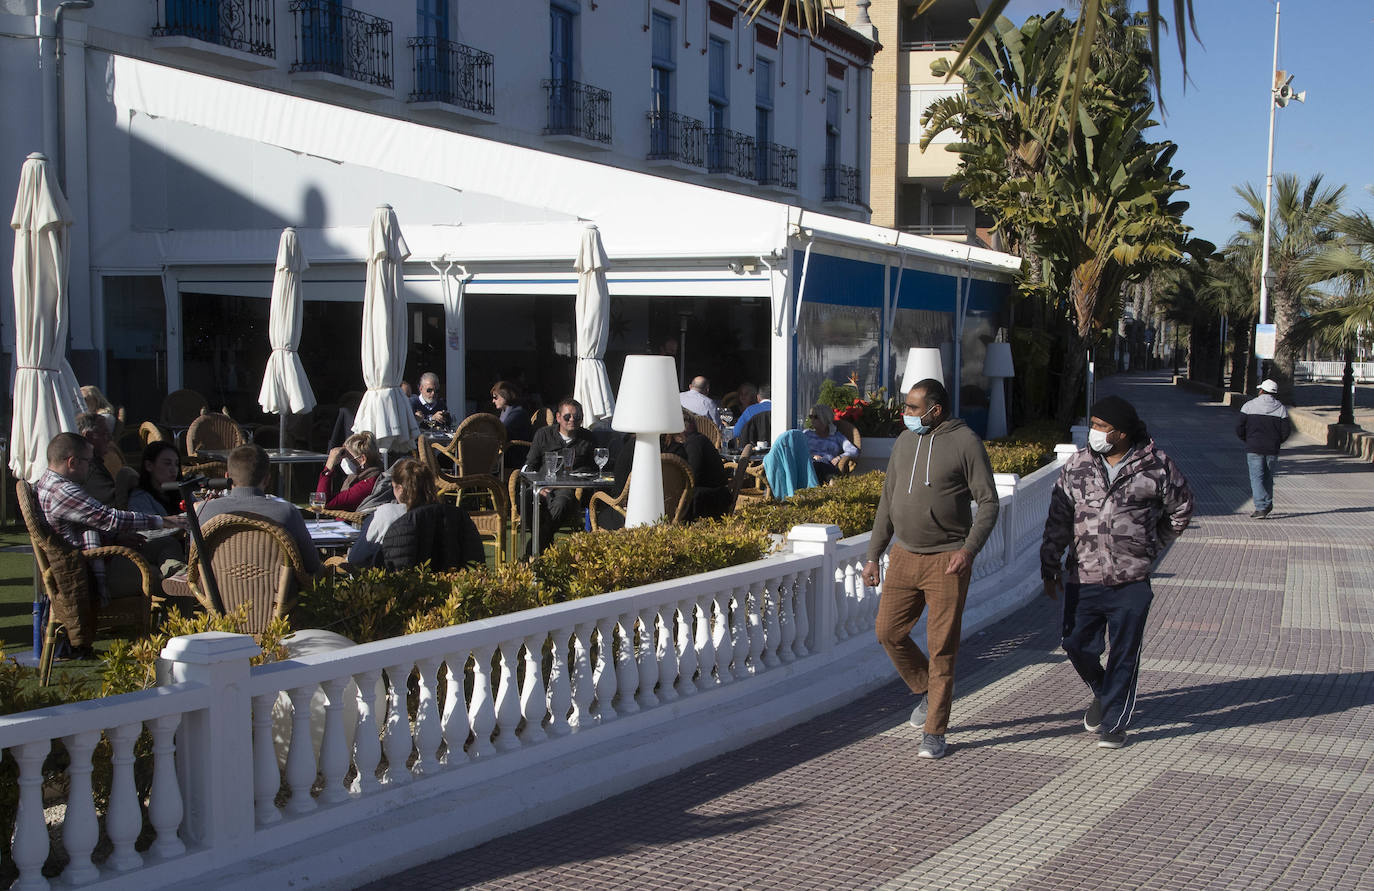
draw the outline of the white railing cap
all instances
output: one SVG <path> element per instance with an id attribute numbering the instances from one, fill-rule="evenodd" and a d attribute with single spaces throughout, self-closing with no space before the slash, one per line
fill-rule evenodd
<path id="1" fill-rule="evenodd" d="M 206 665 L 255 657 L 261 653 L 261 648 L 251 636 L 226 632 L 212 631 L 172 638 L 160 653 L 161 658 L 182 663 Z"/>

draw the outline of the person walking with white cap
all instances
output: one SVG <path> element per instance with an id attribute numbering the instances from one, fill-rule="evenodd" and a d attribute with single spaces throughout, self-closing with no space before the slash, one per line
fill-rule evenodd
<path id="1" fill-rule="evenodd" d="M 1274 475 L 1276 471 L 1278 454 L 1282 443 L 1291 435 L 1293 428 L 1287 409 L 1277 398 L 1278 386 L 1273 379 L 1265 379 L 1259 385 L 1259 394 L 1242 406 L 1235 432 L 1246 445 L 1248 467 L 1253 499 L 1252 519 L 1266 519 L 1273 508 Z"/>

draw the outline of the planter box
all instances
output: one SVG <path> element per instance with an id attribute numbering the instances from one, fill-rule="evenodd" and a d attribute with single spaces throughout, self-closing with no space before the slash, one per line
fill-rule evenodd
<path id="1" fill-rule="evenodd" d="M 885 471 L 889 460 L 896 437 L 864 437 L 855 473 L 866 473 L 876 470 Z"/>

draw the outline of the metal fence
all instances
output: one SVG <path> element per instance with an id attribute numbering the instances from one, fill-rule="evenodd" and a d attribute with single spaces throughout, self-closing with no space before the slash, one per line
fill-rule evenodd
<path id="1" fill-rule="evenodd" d="M 416 37 L 407 41 L 412 53 L 414 80 L 409 102 L 441 102 L 488 114 L 494 113 L 494 65 L 492 55 L 462 44 L 435 37 Z"/>
<path id="2" fill-rule="evenodd" d="M 834 165 L 823 167 L 823 200 L 841 202 L 856 205 L 861 204 L 860 191 L 860 174 L 857 168 L 844 165 Z"/>
<path id="3" fill-rule="evenodd" d="M 260 56 L 275 57 L 273 17 L 274 0 L 163 0 L 156 8 L 156 22 L 152 34 L 156 37 L 176 36 L 187 37 Z"/>
<path id="4" fill-rule="evenodd" d="M 612 95 L 609 91 L 571 80 L 548 79 L 541 82 L 547 96 L 547 124 L 544 130 L 545 135 L 568 135 L 608 144 L 612 141 L 611 114 Z"/>
<path id="5" fill-rule="evenodd" d="M 756 152 L 756 167 L 755 178 L 760 185 L 766 185 L 789 189 L 797 189 L 797 150 L 775 143 L 757 143 Z"/>
<path id="6" fill-rule="evenodd" d="M 706 135 L 706 156 L 708 172 L 725 174 L 747 179 L 755 179 L 755 140 L 751 137 L 733 130 L 723 129 L 709 129 Z"/>
<path id="7" fill-rule="evenodd" d="M 671 160 L 699 167 L 705 164 L 706 129 L 701 121 L 672 112 L 665 113 L 652 111 L 647 114 L 649 124 L 650 148 L 647 158 L 651 160 Z"/>
<path id="8" fill-rule="evenodd" d="M 293 16 L 296 59 L 291 66 L 290 72 L 322 72 L 373 85 L 390 88 L 393 83 L 392 22 L 352 9 L 335 5 L 327 0 L 292 0 L 289 8 Z"/>

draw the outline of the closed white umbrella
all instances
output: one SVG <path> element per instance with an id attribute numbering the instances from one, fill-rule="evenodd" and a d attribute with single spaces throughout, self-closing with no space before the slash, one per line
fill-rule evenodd
<path id="1" fill-rule="evenodd" d="M 273 350 L 268 360 L 259 396 L 259 404 L 264 412 L 280 415 L 279 448 L 286 448 L 285 429 L 288 414 L 310 411 L 317 403 L 298 354 L 303 312 L 300 275 L 310 266 L 303 255 L 296 232 L 293 228 L 285 228 L 280 237 L 270 308 L 269 340 Z"/>
<path id="2" fill-rule="evenodd" d="M 15 232 L 13 267 L 17 370 L 14 383 L 10 468 L 15 477 L 35 483 L 47 467 L 46 450 L 51 439 L 62 431 L 75 431 L 81 400 L 77 379 L 65 355 L 67 336 L 68 237 L 71 219 L 69 208 L 54 180 L 45 155 L 30 153 L 22 168 L 19 188 L 11 224 Z"/>
<path id="3" fill-rule="evenodd" d="M 578 353 L 574 391 L 575 398 L 582 404 L 587 425 L 614 414 L 615 404 L 604 363 L 609 336 L 609 296 L 605 272 L 609 265 L 597 226 L 589 224 L 584 228 L 574 269 L 578 274 L 576 303 L 577 345 Z"/>
<path id="4" fill-rule="evenodd" d="M 402 265 L 409 253 L 393 209 L 388 205 L 380 205 L 374 214 L 369 236 L 361 347 L 362 371 L 367 388 L 355 418 L 353 432 L 372 431 L 380 449 L 409 452 L 419 434 L 418 424 L 400 387 L 408 343 L 408 330 L 403 285 Z"/>

